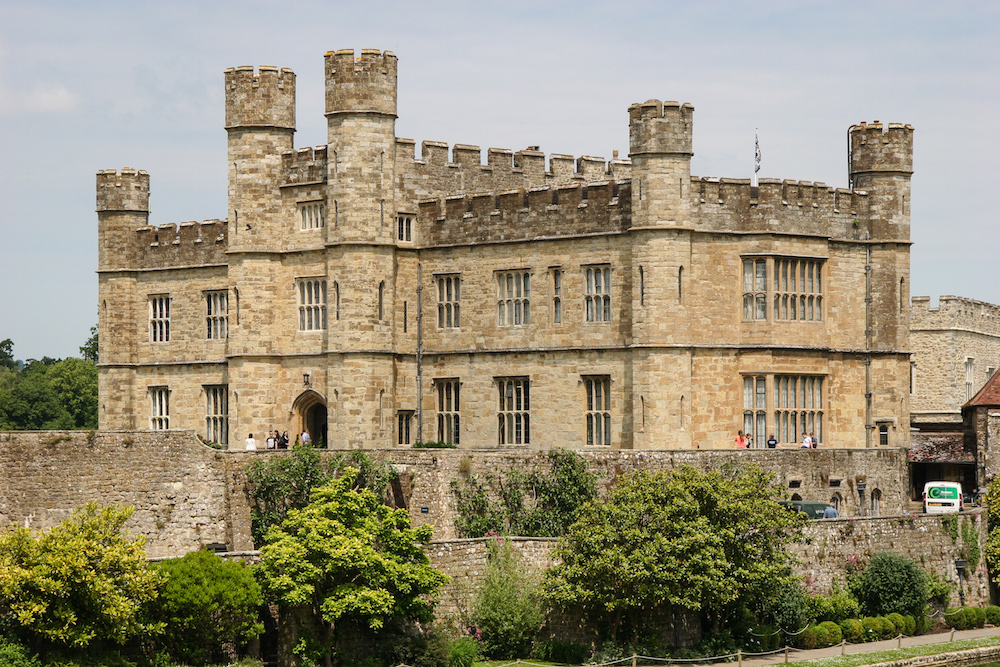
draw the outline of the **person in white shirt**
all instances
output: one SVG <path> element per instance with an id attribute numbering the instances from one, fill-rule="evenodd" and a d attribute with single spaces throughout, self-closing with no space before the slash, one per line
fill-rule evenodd
<path id="1" fill-rule="evenodd" d="M 302 444 L 307 446 L 311 443 L 311 439 L 308 432 L 307 431 L 303 431 L 301 435 Z"/>
<path id="2" fill-rule="evenodd" d="M 806 431 L 802 431 L 802 443 L 800 448 L 812 448 L 812 440 Z"/>
<path id="3" fill-rule="evenodd" d="M 245 442 L 245 446 L 246 450 L 256 450 L 257 446 L 253 434 L 251 433 Z"/>

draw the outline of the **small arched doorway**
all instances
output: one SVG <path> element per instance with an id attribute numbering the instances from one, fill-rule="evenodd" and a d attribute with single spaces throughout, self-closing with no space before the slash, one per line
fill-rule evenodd
<path id="1" fill-rule="evenodd" d="M 327 424 L 327 407 L 323 398 L 317 392 L 309 390 L 303 393 L 296 399 L 293 405 L 293 412 L 298 418 L 299 432 L 305 431 L 309 434 L 311 443 L 315 447 L 326 447 L 329 443 Z"/>

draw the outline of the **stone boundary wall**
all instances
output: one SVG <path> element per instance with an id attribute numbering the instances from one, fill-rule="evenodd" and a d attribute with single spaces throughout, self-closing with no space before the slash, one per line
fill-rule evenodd
<path id="1" fill-rule="evenodd" d="M 935 667 L 940 666 L 959 667 L 980 665 L 1000 661 L 1000 646 L 989 646 L 977 648 L 922 656 L 917 656 L 874 664 L 868 667 Z"/>
<path id="2" fill-rule="evenodd" d="M 130 533 L 146 535 L 148 556 L 179 556 L 213 542 L 232 543 L 227 528 L 231 523 L 226 491 L 226 455 L 202 444 L 189 432 L 107 432 L 49 431 L 41 432 L 0 432 L 0 529 L 12 524 L 40 529 L 49 528 L 71 515 L 73 510 L 89 502 L 132 505 L 137 509 L 125 527 Z"/>
<path id="3" fill-rule="evenodd" d="M 959 536 L 955 543 L 944 529 L 940 515 L 904 515 L 858 519 L 835 519 L 812 521 L 806 526 L 804 543 L 793 545 L 792 552 L 800 561 L 794 568 L 805 580 L 808 588 L 815 593 L 829 594 L 834 583 L 845 589 L 848 569 L 853 561 L 863 566 L 873 554 L 883 551 L 898 553 L 913 559 L 930 572 L 943 576 L 948 580 L 957 583 L 954 561 L 964 550 L 961 526 L 970 521 L 975 527 L 981 553 L 986 541 L 986 513 L 970 512 L 958 516 Z M 490 541 L 498 538 L 481 538 L 433 541 L 425 549 L 433 565 L 450 577 L 451 581 L 442 592 L 438 608 L 439 615 L 460 617 L 467 611 L 471 595 L 485 571 Z M 554 538 L 506 537 L 521 555 L 525 567 L 541 571 L 555 563 L 551 555 L 558 541 Z M 976 569 L 966 573 L 966 603 L 970 606 L 985 606 L 990 604 L 989 580 L 984 560 L 981 556 Z M 948 606 L 959 606 L 957 587 Z"/>

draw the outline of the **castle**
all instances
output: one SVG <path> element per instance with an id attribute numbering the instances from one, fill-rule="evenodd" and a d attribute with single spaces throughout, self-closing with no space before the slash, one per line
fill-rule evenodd
<path id="1" fill-rule="evenodd" d="M 731 448 L 737 431 L 745 430 L 760 447 L 771 433 L 790 446 L 809 430 L 827 447 L 906 447 L 909 442 L 909 214 L 913 127 L 864 122 L 849 129 L 850 190 L 805 181 L 692 177 L 693 106 L 652 100 L 629 107 L 629 161 L 489 148 L 485 164 L 478 146 L 423 141 L 418 158 L 413 140 L 395 137 L 397 59 L 391 52 L 342 50 L 325 54 L 327 146 L 295 149 L 295 75 L 289 69 L 240 67 L 225 71 L 229 219 L 148 226 L 150 176 L 130 169 L 97 173 L 101 430 L 188 429 L 236 450 L 248 434 L 287 429 L 339 447 L 372 448 L 441 440 L 463 447 L 672 449 Z"/>

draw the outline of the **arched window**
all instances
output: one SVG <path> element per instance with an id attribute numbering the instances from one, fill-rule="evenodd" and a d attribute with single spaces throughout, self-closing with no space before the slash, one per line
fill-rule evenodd
<path id="1" fill-rule="evenodd" d="M 871 516 L 880 516 L 880 506 L 882 498 L 882 493 L 880 489 L 874 489 L 871 493 Z"/>

